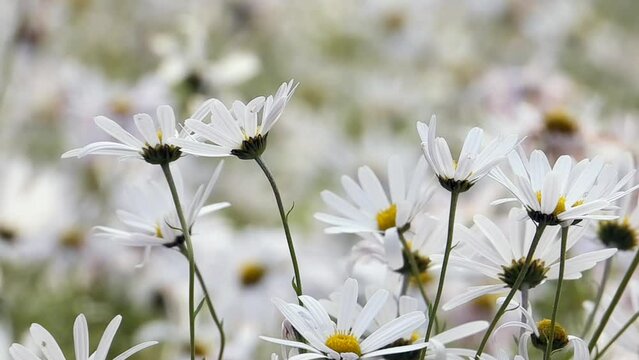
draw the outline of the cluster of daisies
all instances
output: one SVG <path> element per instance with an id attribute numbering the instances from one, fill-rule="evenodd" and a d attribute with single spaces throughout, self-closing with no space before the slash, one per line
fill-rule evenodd
<path id="1" fill-rule="evenodd" d="M 206 204 L 222 171 L 222 162 L 213 171 L 208 181 L 193 191 L 186 189 L 177 163 L 185 156 L 210 157 L 232 157 L 256 161 L 273 189 L 283 228 L 282 240 L 287 245 L 292 266 L 292 287 L 298 301 L 291 303 L 275 297 L 273 303 L 283 316 L 281 337 L 260 337 L 264 340 L 281 346 L 280 354 L 272 354 L 271 359 L 311 360 L 320 359 L 512 359 L 504 350 L 491 354 L 483 352 L 493 336 L 507 328 L 517 328 L 517 359 L 530 359 L 529 345 L 544 359 L 570 351 L 575 359 L 599 358 L 631 325 L 639 313 L 622 316 L 614 311 L 629 283 L 638 305 L 636 285 L 631 280 L 639 258 L 638 254 L 613 294 L 599 294 L 593 303 L 583 304 L 590 316 L 583 329 L 572 329 L 573 335 L 556 321 L 563 280 L 579 280 L 584 272 L 603 262 L 609 263 L 618 252 L 635 251 L 639 212 L 627 195 L 636 190 L 633 162 L 607 163 L 600 157 L 578 161 L 565 154 L 552 163 L 542 151 L 525 152 L 522 139 L 515 135 L 500 136 L 485 142 L 482 128 L 471 129 L 455 159 L 446 140 L 436 135 L 437 121 L 434 116 L 429 123 L 416 123 L 423 153 L 406 172 L 404 158 L 389 157 L 387 182 L 383 182 L 369 166 L 359 167 L 356 178 L 342 176 L 343 196 L 327 189 L 320 194 L 329 210 L 315 214 L 316 219 L 327 224 L 326 234 L 357 234 L 361 240 L 351 249 L 354 262 L 373 260 L 385 266 L 383 286 L 360 288 L 358 281 L 349 277 L 338 290 L 319 299 L 305 294 L 298 258 L 277 184 L 263 159 L 269 135 L 298 86 L 293 80 L 281 85 L 274 95 L 256 98 L 246 103 L 235 101 L 230 107 L 215 98 L 204 102 L 188 119 L 178 122 L 171 106 L 158 106 L 156 117 L 142 113 L 133 117 L 140 136 L 135 136 L 104 116 L 95 117 L 95 124 L 117 141 L 96 142 L 64 153 L 63 158 L 97 155 L 113 155 L 161 166 L 165 178 L 131 191 L 131 209 L 116 212 L 122 228 L 96 226 L 93 237 L 143 249 L 142 267 L 154 248 L 183 253 L 190 273 L 189 300 L 191 359 L 195 359 L 195 319 L 204 305 L 220 333 L 219 359 L 224 358 L 224 315 L 215 311 L 215 298 L 207 289 L 195 260 L 190 231 L 200 217 L 230 206 L 227 202 Z M 456 223 L 457 206 L 477 183 L 489 178 L 502 185 L 510 197 L 494 200 L 493 205 L 514 204 L 503 217 L 491 219 L 478 213 L 470 224 Z M 76 359 L 105 360 L 122 317 L 116 316 L 106 329 L 95 353 L 90 354 L 86 318 L 79 314 L 73 329 Z M 52 335 L 35 323 L 30 331 L 37 347 L 13 344 L 9 351 L 14 360 L 66 359 Z M 441 313 L 452 311 L 469 302 L 489 295 L 499 309 L 494 316 L 447 327 Z M 529 298 L 532 291 L 550 286 L 548 280 L 555 280 L 552 314 L 534 314 Z M 461 289 L 447 280 L 447 271 L 453 269 L 477 276 L 477 285 Z M 432 215 L 432 210 L 443 205 L 433 200 L 440 193 L 449 194 L 448 219 L 444 220 Z M 605 248 L 587 251 L 578 243 L 593 237 L 601 240 Z M 123 360 L 157 342 L 143 342 L 113 359 Z M 477 346 L 455 347 L 457 340 L 467 341 L 474 336 L 482 340 Z M 197 280 L 203 297 L 196 308 L 194 287 Z M 500 318 L 507 313 L 517 316 L 505 322 Z M 572 249 L 580 253 L 567 257 L 567 251 Z"/>

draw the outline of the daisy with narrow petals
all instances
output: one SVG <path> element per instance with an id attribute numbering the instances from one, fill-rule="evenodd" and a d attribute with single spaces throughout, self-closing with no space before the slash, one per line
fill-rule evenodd
<path id="1" fill-rule="evenodd" d="M 185 240 L 180 230 L 178 217 L 170 194 L 166 188 L 166 184 L 150 181 L 143 186 L 133 189 L 127 196 L 129 210 L 118 210 L 116 214 L 120 221 L 127 226 L 129 230 L 124 230 L 103 226 L 96 226 L 94 238 L 114 241 L 123 245 L 145 248 L 144 259 L 140 266 L 144 264 L 148 258 L 152 247 L 160 246 L 167 247 L 181 246 Z M 231 206 L 228 202 L 216 203 L 204 206 L 204 204 L 209 197 L 223 167 L 223 163 L 219 163 L 206 185 L 200 185 L 190 201 L 184 210 L 187 223 L 192 227 L 198 217 Z M 181 199 L 185 199 L 181 173 L 176 165 L 172 170 L 175 175 L 177 190 Z"/>
<path id="2" fill-rule="evenodd" d="M 194 133 L 188 138 L 173 138 L 171 143 L 182 148 L 184 152 L 198 156 L 215 157 L 236 156 L 242 159 L 254 159 L 265 150 L 269 131 L 279 119 L 285 107 L 292 96 L 298 84 L 292 80 L 281 85 L 274 96 L 262 97 L 257 97 L 246 104 L 240 101 L 235 101 L 229 110 L 219 99 L 210 99 L 203 103 L 190 119 L 185 120 L 185 127 Z M 211 119 L 209 123 L 202 122 L 210 114 Z M 261 111 L 261 115 L 258 122 L 258 115 Z"/>
<path id="3" fill-rule="evenodd" d="M 501 227 L 482 215 L 474 216 L 474 226 L 469 229 L 462 225 L 456 225 L 460 242 L 466 245 L 465 251 L 460 251 L 451 256 L 451 263 L 456 267 L 468 270 L 487 277 L 498 283 L 494 284 L 470 287 L 467 291 L 454 297 L 443 306 L 443 310 L 449 310 L 487 294 L 498 294 L 507 292 L 514 284 L 523 266 L 535 232 L 535 226 L 531 220 L 523 222 L 519 220 L 522 210 L 515 208 L 510 211 L 508 223 Z M 546 229 L 541 238 L 523 284 L 530 290 L 548 280 L 558 279 L 560 253 L 559 226 L 554 226 Z M 608 259 L 616 253 L 617 249 L 604 249 L 580 254 L 566 260 L 564 280 L 573 280 L 581 278 L 581 273 L 594 267 L 598 262 Z M 589 227 L 585 224 L 568 233 L 567 249 L 571 248 L 582 239 Z M 434 261 L 441 262 L 441 256 L 433 256 Z M 500 228 L 505 228 L 508 232 L 503 232 Z"/>
<path id="4" fill-rule="evenodd" d="M 433 114 L 428 125 L 421 122 L 417 122 L 417 129 L 422 142 L 423 151 L 426 159 L 436 174 L 442 186 L 450 191 L 464 192 L 471 188 L 474 184 L 486 175 L 516 147 L 518 140 L 516 135 L 501 136 L 493 140 L 482 149 L 483 130 L 476 127 L 469 131 L 463 145 L 458 160 L 453 159 L 449 146 L 445 139 L 436 136 L 436 118 Z"/>
<path id="5" fill-rule="evenodd" d="M 181 152 L 179 147 L 168 143 L 173 139 L 181 136 L 176 129 L 176 119 L 172 108 L 167 105 L 157 107 L 157 119 L 153 119 L 150 115 L 142 113 L 134 115 L 135 124 L 143 140 L 137 138 L 124 129 L 114 121 L 104 116 L 97 116 L 94 120 L 97 126 L 120 142 L 105 141 L 92 143 L 80 148 L 71 150 L 62 154 L 62 158 L 75 157 L 79 158 L 89 155 L 114 155 L 123 158 L 140 158 L 151 164 L 167 164 L 180 158 Z"/>
<path id="6" fill-rule="evenodd" d="M 334 215 L 323 213 L 316 213 L 315 218 L 332 226 L 325 229 L 325 233 L 372 233 L 383 234 L 390 229 L 397 228 L 401 229 L 411 222 L 416 215 L 422 211 L 434 192 L 433 177 L 425 161 L 420 157 L 412 173 L 407 177 L 399 157 L 394 156 L 388 160 L 388 173 L 389 193 L 386 192 L 380 181 L 369 166 L 361 166 L 358 171 L 358 182 L 345 175 L 341 179 L 342 185 L 348 197 L 348 201 L 328 190 L 324 190 L 321 194 L 322 198 L 329 207 L 339 215 Z"/>
<path id="7" fill-rule="evenodd" d="M 424 313 L 417 311 L 410 312 L 391 321 L 381 326 L 375 331 L 365 336 L 374 319 L 384 306 L 389 297 L 389 291 L 381 289 L 371 296 L 365 306 L 358 313 L 358 282 L 353 279 L 347 279 L 341 292 L 340 304 L 337 317 L 337 322 L 332 321 L 326 309 L 315 299 L 309 296 L 303 295 L 298 298 L 304 306 L 287 303 L 279 299 L 274 299 L 275 305 L 307 343 L 261 336 L 263 340 L 286 346 L 306 350 L 306 354 L 297 355 L 291 360 L 314 359 L 350 360 L 380 357 L 386 355 L 408 352 L 421 349 L 428 346 L 424 343 L 401 346 L 389 346 L 406 334 L 410 334 L 426 321 Z"/>
<path id="8" fill-rule="evenodd" d="M 596 157 L 591 160 L 585 159 L 576 164 L 572 157 L 566 155 L 559 157 L 552 168 L 544 152 L 538 150 L 532 151 L 529 160 L 520 147 L 518 152 L 514 152 L 509 157 L 510 166 L 514 174 L 514 182 L 510 180 L 500 168 L 495 168 L 490 175 L 509 190 L 515 198 L 498 199 L 494 204 L 517 201 L 521 203 L 527 211 L 530 218 L 537 223 L 543 222 L 549 225 L 557 225 L 568 226 L 579 220 L 587 219 L 610 220 L 617 218 L 615 215 L 601 214 L 600 211 L 608 209 L 612 202 L 634 191 L 637 187 L 624 187 L 633 178 L 635 171 L 631 170 L 620 179 L 611 164 L 604 164 L 602 157 Z"/>
<path id="9" fill-rule="evenodd" d="M 106 360 L 113 339 L 122 320 L 120 315 L 116 316 L 108 325 L 99 343 L 96 351 L 91 355 L 89 351 L 89 333 L 86 319 L 84 315 L 80 314 L 75 320 L 73 332 L 74 336 L 75 360 Z M 30 333 L 44 358 L 37 356 L 31 350 L 20 344 L 14 343 L 9 349 L 9 353 L 14 360 L 66 360 L 60 347 L 54 338 L 48 331 L 38 324 L 32 324 L 30 328 Z M 157 341 L 148 341 L 137 345 L 112 359 L 115 360 L 123 360 L 144 349 L 157 344 Z"/>

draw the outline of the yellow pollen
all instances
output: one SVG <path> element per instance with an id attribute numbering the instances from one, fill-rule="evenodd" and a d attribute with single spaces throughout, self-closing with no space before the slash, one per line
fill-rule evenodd
<path id="1" fill-rule="evenodd" d="M 163 139 L 163 134 L 161 130 L 158 130 L 157 132 L 157 136 L 160 143 L 162 143 Z"/>
<path id="2" fill-rule="evenodd" d="M 326 341 L 325 345 L 331 349 L 339 353 L 354 353 L 361 357 L 361 350 L 359 342 L 355 337 L 349 334 L 339 333 L 330 336 Z"/>
<path id="3" fill-rule="evenodd" d="M 133 110 L 133 106 L 129 99 L 123 96 L 119 96 L 112 100 L 110 104 L 111 110 L 116 114 L 121 116 L 125 116 L 130 114 Z"/>
<path id="4" fill-rule="evenodd" d="M 388 229 L 396 226 L 396 220 L 397 208 L 396 204 L 390 204 L 392 205 L 388 208 L 379 212 L 376 218 L 377 218 L 378 228 L 380 231 L 384 231 Z"/>
<path id="5" fill-rule="evenodd" d="M 240 271 L 239 277 L 241 284 L 247 287 L 253 286 L 259 283 L 263 278 L 267 271 L 266 267 L 259 263 L 255 262 L 247 262 L 241 266 Z"/>
<path id="6" fill-rule="evenodd" d="M 566 211 L 566 198 L 563 196 L 561 196 L 558 201 L 553 213 L 555 216 L 560 214 Z M 572 208 L 582 205 L 584 202 L 584 200 L 579 200 L 572 204 Z M 539 204 L 541 204 L 542 198 L 542 194 L 539 190 L 536 194 Z"/>
<path id="7" fill-rule="evenodd" d="M 423 271 L 425 272 L 421 272 L 417 278 L 420 283 L 424 285 L 427 285 L 431 283 L 434 279 L 434 277 L 427 271 Z M 415 277 L 411 277 L 410 281 L 412 285 L 417 285 L 417 281 Z"/>
<path id="8" fill-rule="evenodd" d="M 163 234 L 161 228 L 159 224 L 156 224 L 155 227 L 155 236 L 159 238 L 163 238 Z"/>
<path id="9" fill-rule="evenodd" d="M 411 344 L 412 344 L 418 341 L 421 337 L 419 333 L 417 332 L 413 332 L 409 340 Z"/>
<path id="10" fill-rule="evenodd" d="M 60 240 L 61 245 L 66 246 L 64 247 L 76 249 L 80 248 L 84 245 L 85 241 L 85 237 L 83 233 L 78 229 L 70 229 L 61 235 Z"/>
<path id="11" fill-rule="evenodd" d="M 573 134 L 577 132 L 579 128 L 577 120 L 573 117 L 567 111 L 560 109 L 556 109 L 548 112 L 544 115 L 544 125 L 547 131 L 559 133 L 569 135 Z"/>

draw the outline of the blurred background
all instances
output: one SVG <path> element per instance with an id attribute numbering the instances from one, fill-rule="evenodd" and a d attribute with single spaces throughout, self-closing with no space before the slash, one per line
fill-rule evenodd
<path id="1" fill-rule="evenodd" d="M 72 324 L 77 313 L 87 314 L 94 348 L 106 324 L 118 313 L 125 317 L 111 352 L 113 357 L 140 340 L 160 340 L 163 344 L 136 355 L 135 359 L 179 359 L 187 355 L 186 261 L 170 249 L 155 250 L 145 268 L 135 268 L 143 256 L 138 250 L 90 238 L 93 226 L 119 226 L 114 211 L 126 207 L 127 190 L 151 179 L 163 180 L 154 166 L 104 157 L 60 160 L 63 151 L 109 137 L 94 125 L 93 116 L 104 115 L 133 131 L 132 115 L 142 112 L 154 114 L 157 105 L 171 104 L 183 120 L 204 100 L 215 96 L 226 103 L 274 93 L 281 83 L 293 78 L 301 84 L 270 136 L 265 158 L 283 190 L 284 202 L 295 205 L 291 218 L 307 293 L 324 298 L 351 274 L 364 277 L 373 270 L 356 271 L 349 255 L 356 236 L 326 236 L 312 213 L 325 210 L 318 193 L 325 188 L 340 193 L 339 176 L 353 176 L 360 165 L 369 165 L 385 180 L 386 162 L 391 155 L 405 156 L 407 166 L 421 155 L 415 123 L 437 113 L 442 133 L 457 150 L 468 128 L 479 125 L 489 134 L 516 133 L 527 137 L 526 147 L 544 149 L 553 156 L 568 153 L 578 158 L 600 153 L 613 160 L 622 150 L 637 153 L 639 129 L 639 21 L 639 2 L 633 0 L 449 1 L 320 0 L 316 1 L 255 0 L 210 1 L 116 0 L 1 0 L 0 13 L 0 359 L 9 359 L 6 350 L 12 341 L 29 343 L 28 326 L 36 321 L 52 332 L 67 354 L 72 354 Z M 229 336 L 228 359 L 266 359 L 273 347 L 256 339 L 259 334 L 279 335 L 281 318 L 270 303 L 271 296 L 293 299 L 289 260 L 269 186 L 254 163 L 229 158 L 211 200 L 232 202 L 232 207 L 203 219 L 195 231 L 198 260 L 206 275 Z M 459 221 L 468 224 L 474 213 L 506 212 L 488 205 L 502 190 L 491 183 L 473 190 L 464 202 Z M 184 158 L 180 162 L 188 193 L 210 176 L 218 160 Z M 217 353 L 217 333 L 204 316 L 198 326 L 198 354 L 210 359 Z M 593 281 L 583 281 L 568 292 L 578 299 L 593 296 Z M 448 207 L 445 192 L 435 197 L 434 215 Z M 259 278 L 247 278 L 247 269 L 262 268 Z M 478 314 L 490 307 L 490 301 L 472 306 Z"/>

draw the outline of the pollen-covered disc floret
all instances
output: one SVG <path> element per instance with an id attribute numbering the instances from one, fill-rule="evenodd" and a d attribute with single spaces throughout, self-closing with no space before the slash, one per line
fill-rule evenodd
<path id="1" fill-rule="evenodd" d="M 598 224 L 597 234 L 598 239 L 606 246 L 612 248 L 616 248 L 622 251 L 626 251 L 634 249 L 637 245 L 638 238 L 636 230 L 632 226 L 629 220 L 626 218 L 620 222 L 619 220 L 603 221 Z"/>
<path id="2" fill-rule="evenodd" d="M 538 335 L 534 333 L 531 337 L 531 343 L 537 348 L 545 351 L 551 334 L 553 335 L 551 349 L 553 351 L 561 349 L 568 345 L 568 336 L 566 330 L 556 322 L 554 326 L 554 334 L 552 331 L 551 324 L 551 320 L 547 319 L 543 319 L 537 323 Z"/>
<path id="3" fill-rule="evenodd" d="M 570 114 L 566 111 L 562 109 L 555 109 L 549 111 L 545 113 L 543 118 L 544 126 L 544 130 L 551 133 L 558 133 L 566 135 L 571 135 L 577 133 L 579 130 L 579 125 L 576 119 Z"/>
<path id="4" fill-rule="evenodd" d="M 182 148 L 183 152 L 199 156 L 215 157 L 234 156 L 246 160 L 254 159 L 260 156 L 266 148 L 267 142 L 267 136 L 272 127 L 279 119 L 285 107 L 295 91 L 297 84 L 292 80 L 287 83 L 283 83 L 274 95 L 266 97 L 257 97 L 245 104 L 240 101 L 235 101 L 229 109 L 218 99 L 210 99 L 203 103 L 190 119 L 185 120 L 186 127 L 190 132 L 190 136 L 180 139 L 174 139 L 171 143 Z M 210 121 L 204 122 L 209 117 Z"/>
<path id="5" fill-rule="evenodd" d="M 447 190 L 457 192 L 464 192 L 468 190 L 478 181 L 486 175 L 514 149 L 517 143 L 517 135 L 496 138 L 482 148 L 483 129 L 477 128 L 471 129 L 464 142 L 458 160 L 454 160 L 446 140 L 440 137 L 436 137 L 436 119 L 434 115 L 428 124 L 417 122 L 417 129 L 422 142 L 423 151 L 426 159 L 436 174 L 441 185 Z"/>
<path id="6" fill-rule="evenodd" d="M 427 347 L 426 343 L 419 343 L 402 346 L 388 347 L 392 343 L 402 338 L 403 334 L 410 334 L 426 321 L 424 313 L 419 311 L 412 311 L 392 319 L 373 331 L 369 331 L 376 317 L 385 306 L 389 297 L 389 292 L 381 289 L 374 293 L 363 308 L 357 303 L 358 289 L 357 280 L 349 279 L 345 282 L 337 307 L 336 323 L 331 319 L 327 311 L 320 302 L 309 296 L 303 295 L 298 298 L 304 306 L 296 304 L 290 304 L 278 299 L 273 300 L 276 306 L 304 340 L 305 342 L 264 337 L 260 337 L 264 340 L 286 346 L 300 349 L 310 353 L 317 354 L 317 358 L 325 358 L 337 360 L 346 359 L 375 358 L 388 355 L 414 351 Z"/>
<path id="7" fill-rule="evenodd" d="M 173 110 L 168 104 L 157 107 L 157 116 L 154 120 L 150 115 L 142 113 L 134 115 L 135 124 L 143 140 L 133 136 L 114 121 L 103 116 L 99 116 L 94 119 L 96 125 L 120 142 L 111 142 L 107 141 L 92 143 L 80 148 L 63 153 L 62 158 L 75 157 L 83 157 L 90 154 L 99 155 L 115 155 L 124 158 L 139 158 L 151 164 L 159 165 L 168 164 L 177 160 L 181 157 L 182 153 L 180 147 L 169 143 L 174 139 L 184 135 L 185 133 L 180 134 L 176 129 L 176 122 Z"/>

